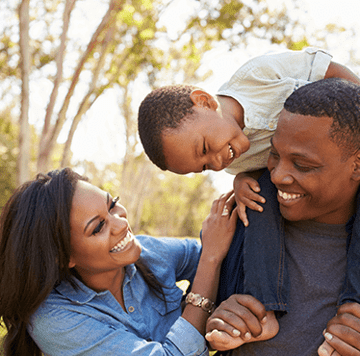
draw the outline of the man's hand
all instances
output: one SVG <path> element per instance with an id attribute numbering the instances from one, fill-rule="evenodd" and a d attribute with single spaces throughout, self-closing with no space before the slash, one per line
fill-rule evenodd
<path id="1" fill-rule="evenodd" d="M 208 320 L 206 329 L 207 333 L 205 337 L 210 344 L 212 348 L 221 351 L 233 349 L 238 347 L 245 343 L 269 339 L 277 334 L 279 327 L 273 312 L 266 312 L 265 307 L 256 299 L 249 295 L 232 295 L 217 308 Z"/>
<path id="2" fill-rule="evenodd" d="M 324 331 L 325 342 L 318 348 L 318 356 L 360 356 L 360 304 L 356 303 L 346 303 L 339 307 L 337 315 L 328 322 L 326 330 Z"/>

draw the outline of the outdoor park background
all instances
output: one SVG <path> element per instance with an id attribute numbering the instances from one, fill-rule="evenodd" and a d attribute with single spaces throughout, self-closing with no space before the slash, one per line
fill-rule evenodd
<path id="1" fill-rule="evenodd" d="M 360 28 L 358 18 L 360 7 L 360 0 L 81 0 L 0 0 L 0 210 L 16 186 L 40 172 L 68 166 L 89 177 L 92 182 L 115 196 L 120 194 L 122 204 L 127 208 L 130 222 L 135 233 L 144 233 L 156 236 L 198 236 L 202 222 L 208 213 L 213 199 L 232 188 L 232 177 L 223 172 L 181 176 L 158 170 L 145 156 L 138 138 L 136 125 L 137 109 L 142 99 L 151 89 L 162 85 L 185 82 L 198 85 L 212 93 L 242 64 L 253 56 L 287 49 L 300 50 L 308 45 L 328 49 L 336 61 L 342 63 L 360 75 Z"/>

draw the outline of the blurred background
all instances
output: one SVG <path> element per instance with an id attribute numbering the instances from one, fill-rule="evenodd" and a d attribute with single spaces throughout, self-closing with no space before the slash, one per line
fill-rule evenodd
<path id="1" fill-rule="evenodd" d="M 159 170 L 145 156 L 137 134 L 137 109 L 143 97 L 155 87 L 177 83 L 195 84 L 214 94 L 220 85 L 229 78 L 238 67 L 252 57 L 266 53 L 282 51 L 287 49 L 298 50 L 311 46 L 324 48 L 332 54 L 335 61 L 345 65 L 360 76 L 360 30 L 358 16 L 360 12 L 360 0 L 148 0 L 0 0 L 0 210 L 18 184 L 34 177 L 36 173 L 68 166 L 89 177 L 91 182 L 114 195 L 120 195 L 122 204 L 127 208 L 130 222 L 135 233 L 144 233 L 156 236 L 198 236 L 202 222 L 209 212 L 212 200 L 222 193 L 231 189 L 233 177 L 223 172 L 180 176 Z"/>

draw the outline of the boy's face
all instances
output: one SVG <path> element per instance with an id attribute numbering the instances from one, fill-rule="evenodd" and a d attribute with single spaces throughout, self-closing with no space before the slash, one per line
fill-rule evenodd
<path id="1" fill-rule="evenodd" d="M 180 127 L 166 131 L 162 136 L 163 150 L 168 170 L 178 174 L 186 174 L 192 172 L 199 173 L 206 169 L 217 171 L 224 169 L 232 163 L 234 159 L 238 157 L 249 149 L 250 143 L 237 122 L 230 118 L 224 118 L 215 109 L 194 106 L 194 116 L 188 119 L 184 120 Z"/>
<path id="2" fill-rule="evenodd" d="M 272 141 L 272 146 L 268 162 L 268 168 L 271 174 L 271 180 L 276 186 L 278 190 L 278 199 L 281 213 L 285 219 L 292 221 L 311 220 L 323 223 L 334 224 L 346 223 L 354 212 L 356 191 L 359 185 L 356 173 L 359 159 L 356 154 L 343 161 L 343 152 L 335 143 L 330 140 L 329 132 L 333 119 L 326 117 L 315 117 L 292 114 L 284 109 L 280 116 L 278 126 Z"/>

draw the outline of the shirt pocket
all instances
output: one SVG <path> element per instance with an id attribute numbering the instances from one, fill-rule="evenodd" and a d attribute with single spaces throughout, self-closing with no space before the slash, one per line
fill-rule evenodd
<path id="1" fill-rule="evenodd" d="M 165 303 L 160 299 L 158 297 L 156 303 L 153 304 L 153 308 L 161 315 L 163 316 L 172 312 L 178 309 L 181 310 L 181 302 L 183 294 L 183 292 L 179 287 L 175 286 L 174 286 L 170 288 L 164 288 L 164 290 L 166 301 L 166 306 Z"/>

